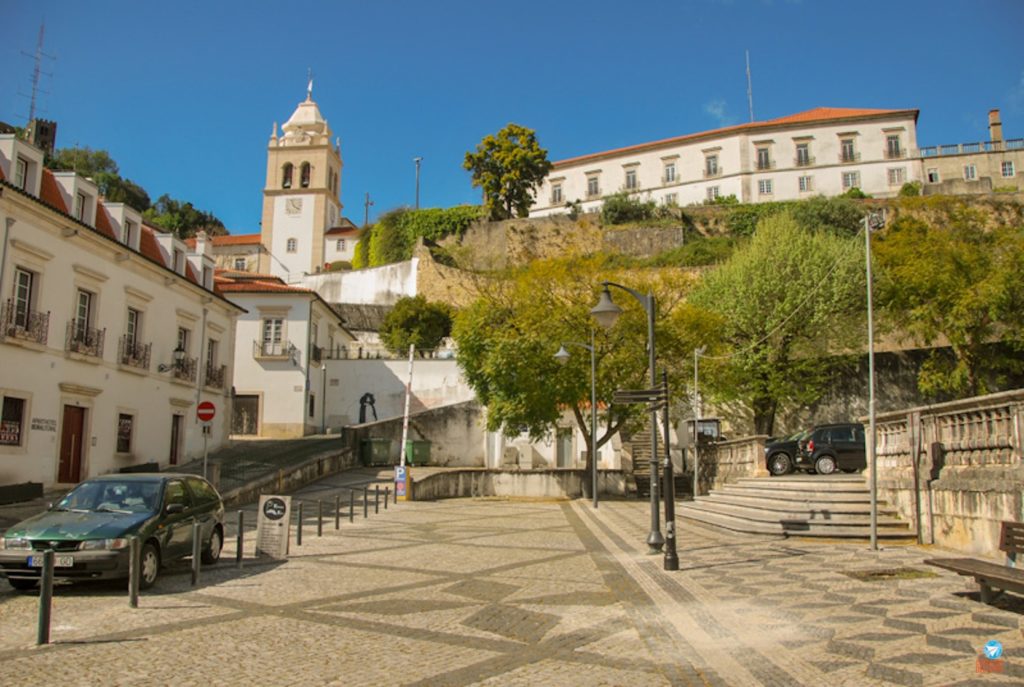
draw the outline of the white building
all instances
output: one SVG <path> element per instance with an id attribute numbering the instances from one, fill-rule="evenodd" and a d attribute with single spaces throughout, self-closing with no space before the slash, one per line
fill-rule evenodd
<path id="1" fill-rule="evenodd" d="M 43 152 L 11 135 L 0 135 L 0 305 L 0 397 L 0 483 L 31 481 L 49 485 L 70 485 L 88 477 L 152 461 L 164 467 L 201 455 L 204 438 L 194 412 L 198 403 L 211 400 L 218 410 L 208 441 L 216 449 L 229 435 L 230 357 L 234 347 L 234 319 L 242 310 L 213 292 L 213 257 L 190 251 L 182 241 L 144 225 L 138 212 L 123 204 L 103 203 L 93 182 L 71 173 L 52 173 L 43 168 Z"/>
<path id="2" fill-rule="evenodd" d="M 754 122 L 610 150 L 557 161 L 537 192 L 531 217 L 566 213 L 566 203 L 579 201 L 583 211 L 599 210 L 605 197 L 622 191 L 663 204 L 683 206 L 732 195 L 743 203 L 801 199 L 817 195 L 837 195 L 855 187 L 876 197 L 894 196 L 906 182 L 920 180 L 920 163 L 907 157 L 909 151 L 917 148 L 916 125 L 918 110 L 820 108 L 763 122 Z"/>
<path id="3" fill-rule="evenodd" d="M 299 437 L 338 428 L 324 409 L 324 401 L 329 392 L 325 363 L 331 350 L 346 347 L 356 339 L 345 329 L 341 319 L 315 291 L 287 285 L 279 277 L 243 272 L 222 272 L 217 275 L 217 290 L 247 311 L 237 321 L 233 384 L 235 389 L 233 433 L 278 438 Z"/>

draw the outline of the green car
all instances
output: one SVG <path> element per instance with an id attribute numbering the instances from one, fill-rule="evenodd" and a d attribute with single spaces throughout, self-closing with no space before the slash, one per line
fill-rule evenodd
<path id="1" fill-rule="evenodd" d="M 38 586 L 44 551 L 51 549 L 55 552 L 55 579 L 75 580 L 126 577 L 129 572 L 129 537 L 138 536 L 140 543 L 140 588 L 149 588 L 155 583 L 161 566 L 170 561 L 192 555 L 193 522 L 199 521 L 202 541 L 202 561 L 210 565 L 219 559 L 224 536 L 224 505 L 216 489 L 205 480 L 192 474 L 146 473 L 101 476 L 82 482 L 48 510 L 11 526 L 0 539 L 0 571 L 15 589 L 28 590 Z"/>

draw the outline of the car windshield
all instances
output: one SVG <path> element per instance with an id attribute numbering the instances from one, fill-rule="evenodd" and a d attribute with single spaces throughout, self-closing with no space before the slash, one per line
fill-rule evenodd
<path id="1" fill-rule="evenodd" d="M 156 511 L 159 502 L 160 482 L 154 481 L 125 480 L 121 481 L 105 480 L 83 482 L 70 492 L 55 505 L 55 509 L 82 512 L 140 513 Z"/>

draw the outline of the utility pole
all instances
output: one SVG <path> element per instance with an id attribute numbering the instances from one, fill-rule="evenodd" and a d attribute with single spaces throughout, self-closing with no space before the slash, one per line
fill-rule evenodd
<path id="1" fill-rule="evenodd" d="M 415 209 L 420 209 L 420 170 L 421 162 L 423 158 L 419 156 L 414 157 L 415 169 Z"/>
<path id="2" fill-rule="evenodd" d="M 28 120 L 29 125 L 36 119 L 37 100 L 37 96 L 40 91 L 39 87 L 40 75 L 53 76 L 47 72 L 43 72 L 41 68 L 42 58 L 54 59 L 54 57 L 43 52 L 44 37 L 45 31 L 45 23 L 42 23 L 39 31 L 36 48 L 34 54 L 30 54 L 22 51 L 23 55 L 33 58 L 34 64 L 32 79 L 32 90 L 30 100 L 30 106 Z"/>
<path id="3" fill-rule="evenodd" d="M 374 206 L 374 202 L 370 199 L 370 195 L 368 192 L 365 195 L 364 210 L 364 227 L 368 226 L 368 214 L 370 206 Z"/>

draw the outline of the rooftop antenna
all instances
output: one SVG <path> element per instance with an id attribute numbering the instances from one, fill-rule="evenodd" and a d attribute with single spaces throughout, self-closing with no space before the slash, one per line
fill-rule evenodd
<path id="1" fill-rule="evenodd" d="M 748 98 L 750 122 L 754 122 L 754 116 L 752 92 L 752 84 L 749 54 L 749 50 L 745 50 L 746 58 L 747 93 Z"/>
<path id="2" fill-rule="evenodd" d="M 41 66 L 42 58 L 55 59 L 54 57 L 43 52 L 43 48 L 45 28 L 45 21 L 40 26 L 35 53 L 32 54 L 22 51 L 23 55 L 30 57 L 34 59 L 34 65 L 32 77 L 32 91 L 30 99 L 30 107 L 28 121 L 30 124 L 36 118 L 37 100 L 37 96 L 39 92 L 48 93 L 39 89 L 39 81 L 41 75 L 52 76 L 52 73 L 42 71 Z"/>

